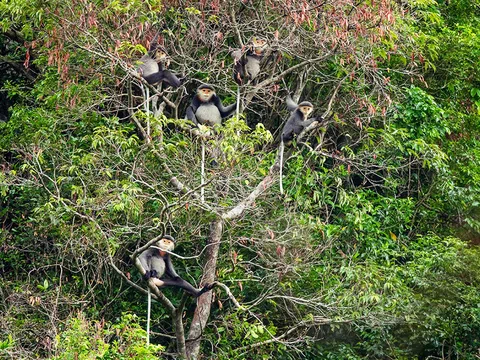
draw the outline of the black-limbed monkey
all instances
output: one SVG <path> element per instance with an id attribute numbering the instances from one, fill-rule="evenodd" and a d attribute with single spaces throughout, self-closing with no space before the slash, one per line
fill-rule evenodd
<path id="1" fill-rule="evenodd" d="M 288 110 L 292 111 L 291 112 L 290 116 L 285 125 L 282 131 L 282 142 L 287 145 L 289 145 L 295 136 L 299 135 L 303 130 L 305 128 L 312 123 L 319 120 L 318 118 L 308 119 L 313 111 L 313 106 L 309 101 L 304 101 L 297 105 L 289 95 L 286 100 Z"/>
<path id="2" fill-rule="evenodd" d="M 283 157 L 285 145 L 289 146 L 294 138 L 294 137 L 299 135 L 306 127 L 316 121 L 322 121 L 321 117 L 309 119 L 307 118 L 313 113 L 313 106 L 309 101 L 304 101 L 297 105 L 290 96 L 287 96 L 286 101 L 287 107 L 291 114 L 282 131 L 280 149 L 280 191 L 283 195 Z"/>
<path id="3" fill-rule="evenodd" d="M 166 251 L 172 252 L 174 250 L 175 240 L 171 235 L 164 235 L 162 239 L 154 245 L 160 249 L 151 247 L 140 254 L 138 258 L 143 269 L 143 275 L 145 280 L 152 278 L 154 278 L 154 283 L 160 288 L 168 286 L 175 286 L 183 289 L 193 296 L 197 297 L 206 292 L 212 289 L 212 285 L 206 285 L 200 290 L 195 288 L 176 273 L 169 255 Z"/>
<path id="4" fill-rule="evenodd" d="M 235 103 L 226 107 L 224 107 L 221 101 L 215 92 L 214 88 L 210 85 L 203 84 L 198 87 L 195 95 L 186 111 L 186 117 L 196 125 L 203 124 L 212 126 L 217 124 L 221 124 L 222 120 L 232 115 L 235 110 L 236 105 Z"/>
<path id="5" fill-rule="evenodd" d="M 265 39 L 258 37 L 252 37 L 251 43 L 243 57 L 241 49 L 231 52 L 235 62 L 234 64 L 233 77 L 239 86 L 244 82 L 248 81 L 252 81 L 257 77 L 260 72 L 260 64 L 264 56 L 264 52 L 267 46 L 267 42 Z"/>
<path id="6" fill-rule="evenodd" d="M 190 284 L 179 276 L 175 271 L 169 255 L 167 251 L 173 252 L 175 240 L 171 235 L 164 235 L 161 240 L 156 243 L 157 248 L 151 247 L 146 250 L 139 255 L 138 260 L 141 265 L 143 277 L 147 280 L 153 278 L 153 283 L 160 288 L 167 286 L 175 286 L 183 289 L 192 295 L 198 297 L 213 288 L 213 284 L 207 285 L 200 290 L 196 289 Z M 148 288 L 147 321 L 147 327 L 146 331 L 147 335 L 147 346 L 150 341 L 150 328 L 151 306 L 151 295 L 150 288 Z"/>
<path id="7" fill-rule="evenodd" d="M 139 66 L 137 70 L 141 77 L 142 77 L 151 85 L 155 85 L 162 82 L 175 88 L 178 88 L 182 83 L 183 79 L 179 79 L 175 74 L 164 68 L 164 64 L 168 62 L 167 57 L 168 59 L 167 53 L 161 47 L 157 47 L 156 44 L 152 44 L 149 53 L 143 56 L 139 61 Z"/>

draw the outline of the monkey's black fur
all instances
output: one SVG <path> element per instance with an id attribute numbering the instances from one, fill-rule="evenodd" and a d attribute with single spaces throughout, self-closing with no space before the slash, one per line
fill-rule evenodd
<path id="1" fill-rule="evenodd" d="M 289 96 L 287 99 L 287 107 L 291 112 L 290 116 L 282 131 L 282 141 L 287 145 L 292 141 L 294 137 L 298 135 L 309 125 L 315 121 L 319 121 L 322 118 L 313 118 L 309 120 L 305 120 L 305 115 L 298 109 L 302 106 L 308 106 L 313 108 L 313 106 L 310 102 L 306 101 L 302 102 L 297 105 Z"/>
<path id="2" fill-rule="evenodd" d="M 155 37 L 150 47 L 148 54 L 143 56 L 140 60 L 140 64 L 139 69 L 141 75 L 150 85 L 154 85 L 158 84 L 162 82 L 177 89 L 183 82 L 184 78 L 179 79 L 177 76 L 170 71 L 164 68 L 164 65 L 162 61 L 166 61 L 164 56 L 161 60 L 157 58 L 157 53 L 161 52 L 166 55 L 166 51 L 162 47 L 158 46 L 157 37 Z"/>
<path id="3" fill-rule="evenodd" d="M 150 85 L 155 85 L 161 82 L 170 86 L 176 88 L 180 87 L 184 80 L 184 78 L 179 78 L 174 74 L 168 70 L 163 68 L 163 64 L 159 63 L 159 71 L 150 75 L 142 76 Z"/>
<path id="4" fill-rule="evenodd" d="M 204 85 L 199 86 L 195 95 L 186 111 L 187 118 L 195 124 L 211 124 L 209 125 L 221 124 L 222 119 L 224 119 L 230 116 L 234 113 L 236 105 L 235 103 L 228 106 L 224 107 L 220 99 L 216 94 L 212 86 L 203 84 Z M 208 101 L 202 101 L 199 97 L 198 92 L 203 89 L 208 89 L 214 92 L 212 96 Z"/>
<path id="5" fill-rule="evenodd" d="M 169 254 L 165 252 L 163 256 L 159 249 L 151 247 L 143 252 L 138 258 L 142 266 L 146 271 L 144 275 L 144 279 L 147 280 L 152 277 L 160 279 L 163 283 L 162 287 L 167 286 L 173 286 L 181 288 L 196 297 L 212 289 L 213 285 L 206 285 L 200 290 L 196 289 L 189 283 L 180 277 L 176 272 L 174 268 Z M 166 234 L 163 238 L 175 242 L 174 238 Z"/>

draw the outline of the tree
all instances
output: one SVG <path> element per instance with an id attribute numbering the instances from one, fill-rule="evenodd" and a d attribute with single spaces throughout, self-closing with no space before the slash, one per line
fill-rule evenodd
<path id="1" fill-rule="evenodd" d="M 407 24 L 399 19 L 408 8 L 388 2 L 253 1 L 239 2 L 178 2 L 132 1 L 127 4 L 71 1 L 55 3 L 19 2 L 0 5 L 3 29 L 0 44 L 9 71 L 3 76 L 12 106 L 2 130 L 1 150 L 6 162 L 2 173 L 3 195 L 8 211 L 2 215 L 9 228 L 4 237 L 21 239 L 36 252 L 53 251 L 39 260 L 19 251 L 6 265 L 24 264 L 46 279 L 39 300 L 52 324 L 49 336 L 54 338 L 61 320 L 82 301 L 103 304 L 95 310 L 110 317 L 133 304 L 135 312 L 142 312 L 146 288 L 134 270 L 135 256 L 167 231 L 178 235 L 181 271 L 200 286 L 217 280 L 218 288 L 194 301 L 173 291 L 161 292 L 149 285 L 155 299 L 163 305 L 155 308 L 163 338 L 174 336 L 178 357 L 199 358 L 204 338 L 224 345 L 217 355 L 226 358 L 248 352 L 259 356 L 338 354 L 362 354 L 371 346 L 379 358 L 388 352 L 383 345 L 405 330 L 403 323 L 409 312 L 418 315 L 425 305 L 411 300 L 415 291 L 402 278 L 404 257 L 417 258 L 417 251 L 407 251 L 416 233 L 425 235 L 439 213 L 420 206 L 441 195 L 439 176 L 448 173 L 447 157 L 438 144 L 449 133 L 444 114 L 434 99 L 416 86 L 405 90 L 405 81 L 424 81 Z M 156 35 L 171 57 L 173 70 L 190 76 L 185 88 L 190 95 L 200 81 L 213 83 L 227 103 L 238 93 L 231 76 L 230 48 L 240 47 L 257 33 L 266 35 L 271 45 L 263 73 L 256 85 L 247 84 L 240 89 L 243 112 L 209 135 L 197 134 L 182 118 L 190 96 L 183 91 L 152 87 L 156 112 L 147 114 L 134 65 Z M 286 156 L 286 198 L 276 191 L 278 164 L 275 139 L 287 115 L 282 103 L 286 94 L 311 101 L 328 120 L 309 127 Z M 437 249 L 433 236 L 425 236 L 425 246 L 443 254 L 433 276 L 448 273 L 450 255 L 465 251 L 454 239 Z M 110 299 L 124 299 L 119 280 L 140 292 L 128 306 Z M 205 175 L 201 174 L 202 147 L 223 154 L 217 167 L 212 166 L 207 150 Z M 428 279 L 416 269 L 408 270 L 411 281 Z M 328 349 L 342 336 L 346 338 L 343 351 Z M 41 348 L 45 354 L 56 353 L 52 341 Z M 353 338 L 373 339 L 361 348 Z M 11 298 L 14 278 L 9 278 L 7 298 Z M 400 343 L 391 352 L 409 354 Z M 320 338 L 332 339 L 324 345 L 317 343 Z M 114 303 L 115 310 L 106 310 L 106 304 Z"/>

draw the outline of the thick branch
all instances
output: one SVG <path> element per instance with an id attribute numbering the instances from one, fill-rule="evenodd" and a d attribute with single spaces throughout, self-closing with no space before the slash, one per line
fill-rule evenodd
<path id="1" fill-rule="evenodd" d="M 255 188 L 249 195 L 236 206 L 232 209 L 226 213 L 222 214 L 222 219 L 227 220 L 231 220 L 242 216 L 246 209 L 250 207 L 257 198 L 273 184 L 275 179 L 275 175 L 277 171 L 275 166 L 276 162 L 270 169 L 269 173 Z"/>
<path id="2" fill-rule="evenodd" d="M 187 352 L 188 358 L 196 359 L 199 353 L 201 337 L 204 328 L 207 323 L 210 313 L 211 305 L 213 296 L 212 291 L 208 291 L 199 297 L 197 301 L 197 307 L 194 314 L 188 335 L 188 338 L 193 340 L 188 342 L 187 347 Z M 209 246 L 207 250 L 206 259 L 203 272 L 202 280 L 200 285 L 203 286 L 214 283 L 219 249 L 223 230 L 223 221 L 221 218 L 217 218 L 210 226 L 210 232 L 208 242 Z"/>

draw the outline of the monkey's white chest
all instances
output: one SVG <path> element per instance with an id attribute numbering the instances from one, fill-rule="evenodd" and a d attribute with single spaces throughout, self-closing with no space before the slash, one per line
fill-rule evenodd
<path id="1" fill-rule="evenodd" d="M 198 107 L 198 108 L 195 114 L 195 115 L 197 119 L 200 123 L 213 126 L 213 125 L 217 124 L 221 124 L 222 118 L 220 112 L 217 107 L 213 104 L 203 104 Z"/>
<path id="2" fill-rule="evenodd" d="M 248 60 L 245 66 L 246 71 L 249 76 L 252 80 L 256 78 L 260 72 L 260 62 L 258 59 L 251 57 L 247 56 L 247 60 Z"/>

